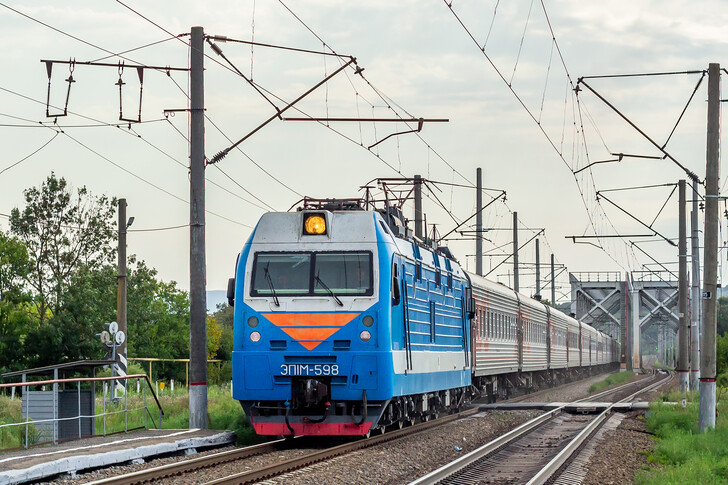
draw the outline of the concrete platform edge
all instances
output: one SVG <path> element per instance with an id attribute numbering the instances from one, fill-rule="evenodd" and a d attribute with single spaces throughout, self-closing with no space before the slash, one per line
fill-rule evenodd
<path id="1" fill-rule="evenodd" d="M 236 438 L 234 432 L 226 431 L 211 436 L 187 438 L 172 442 L 160 443 L 133 448 L 86 455 L 69 456 L 20 470 L 11 470 L 0 473 L 0 485 L 14 485 L 59 474 L 82 471 L 87 469 L 118 464 L 141 458 L 144 459 L 158 455 L 179 451 L 191 448 L 201 448 L 221 445 L 234 442 Z"/>

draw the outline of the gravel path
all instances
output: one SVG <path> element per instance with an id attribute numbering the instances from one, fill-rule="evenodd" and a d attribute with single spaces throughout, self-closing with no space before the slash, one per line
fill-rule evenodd
<path id="1" fill-rule="evenodd" d="M 597 485 L 628 484 L 633 483 L 634 473 L 646 466 L 654 466 L 648 463 L 646 453 L 652 449 L 654 442 L 647 430 L 646 425 L 641 413 L 637 412 L 632 412 L 625 418 L 617 429 L 606 433 L 596 445 L 596 452 L 588 464 L 588 472 L 582 484 L 587 485 Z"/>
<path id="2" fill-rule="evenodd" d="M 635 473 L 647 466 L 656 466 L 648 462 L 647 456 L 654 446 L 654 441 L 651 434 L 648 430 L 642 412 L 629 412 L 616 430 L 605 433 L 595 446 L 597 451 L 592 457 L 587 466 L 588 471 L 582 485 L 598 485 L 629 484 L 633 483 Z M 636 401 L 653 401 L 659 398 L 663 392 L 674 389 L 678 386 L 678 380 L 674 377 L 669 384 L 637 397 Z"/>

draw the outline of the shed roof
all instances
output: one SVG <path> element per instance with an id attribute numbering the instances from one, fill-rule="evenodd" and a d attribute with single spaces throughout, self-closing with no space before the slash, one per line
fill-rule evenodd
<path id="1" fill-rule="evenodd" d="M 47 366 L 10 372 L 0 375 L 0 377 L 7 379 L 7 378 L 25 375 L 42 375 L 53 374 L 54 370 L 89 369 L 102 366 L 110 365 L 113 361 L 105 360 L 80 360 L 82 361 L 69 362 Z"/>

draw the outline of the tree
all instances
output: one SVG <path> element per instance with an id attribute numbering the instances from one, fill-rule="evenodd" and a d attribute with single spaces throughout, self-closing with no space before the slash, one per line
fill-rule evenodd
<path id="1" fill-rule="evenodd" d="M 233 341 L 233 324 L 234 308 L 224 303 L 217 306 L 217 310 L 213 315 L 214 319 L 220 327 L 221 333 L 220 344 L 215 358 L 225 361 L 232 361 Z"/>
<path id="2" fill-rule="evenodd" d="M 128 294 L 128 355 L 132 357 L 187 358 L 189 354 L 189 294 L 179 289 L 174 281 L 166 282 L 157 279 L 157 271 L 147 266 L 143 261 L 137 262 L 132 257 L 129 267 Z M 179 374 L 174 377 L 179 378 L 184 376 L 184 367 L 177 366 Z M 159 370 L 168 377 L 173 376 L 163 370 L 168 367 L 161 365 Z"/>
<path id="3" fill-rule="evenodd" d="M 20 241 L 5 234 L 0 231 L 0 372 L 18 370 L 23 360 L 22 346 L 31 322 L 29 310 L 30 295 L 25 291 L 24 281 L 29 269 L 28 255 L 24 245 Z"/>
<path id="4" fill-rule="evenodd" d="M 218 354 L 221 342 L 222 336 L 223 335 L 221 326 L 218 324 L 213 316 L 207 314 L 206 321 L 206 325 L 207 359 L 214 359 L 218 358 Z"/>
<path id="5" fill-rule="evenodd" d="M 64 178 L 58 178 L 52 172 L 39 187 L 32 187 L 24 191 L 25 206 L 22 210 L 15 208 L 11 211 L 10 224 L 11 232 L 21 240 L 27 249 L 30 268 L 25 281 L 35 290 L 38 313 L 41 324 L 62 307 L 64 295 L 69 288 L 72 274 L 82 265 L 89 267 L 97 267 L 112 261 L 115 252 L 111 244 L 116 235 L 113 227 L 116 201 L 105 196 L 93 197 L 84 186 L 73 192 Z"/>
<path id="6" fill-rule="evenodd" d="M 717 328 L 717 335 L 721 335 L 728 332 L 728 297 L 720 297 L 718 300 Z"/>

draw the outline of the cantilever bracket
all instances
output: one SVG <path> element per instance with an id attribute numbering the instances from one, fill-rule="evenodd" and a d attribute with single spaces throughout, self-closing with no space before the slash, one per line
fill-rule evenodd
<path id="1" fill-rule="evenodd" d="M 73 58 L 68 61 L 69 67 L 69 77 L 65 80 L 68 84 L 64 108 L 62 112 L 54 113 L 50 113 L 51 76 L 52 76 L 53 61 L 45 61 L 48 79 L 46 110 L 46 117 L 58 117 L 67 116 L 67 111 L 70 95 L 71 86 L 75 81 L 72 74 L 75 68 L 75 58 Z"/>
<path id="2" fill-rule="evenodd" d="M 125 84 L 122 79 L 122 76 L 124 68 L 124 62 L 120 61 L 118 65 L 119 78 L 115 85 L 119 85 L 119 120 L 128 122 L 141 123 L 142 100 L 143 90 L 143 84 L 144 68 L 140 66 L 136 67 L 137 72 L 140 84 L 138 115 L 137 119 L 129 118 L 125 118 L 123 112 L 122 93 L 122 89 Z"/>
<path id="3" fill-rule="evenodd" d="M 411 133 L 419 132 L 422 130 L 424 123 L 424 118 L 417 119 L 418 125 L 416 129 L 409 130 L 400 132 L 396 132 L 389 135 L 371 145 L 367 148 L 370 150 L 375 146 L 394 136 L 396 136 Z"/>

